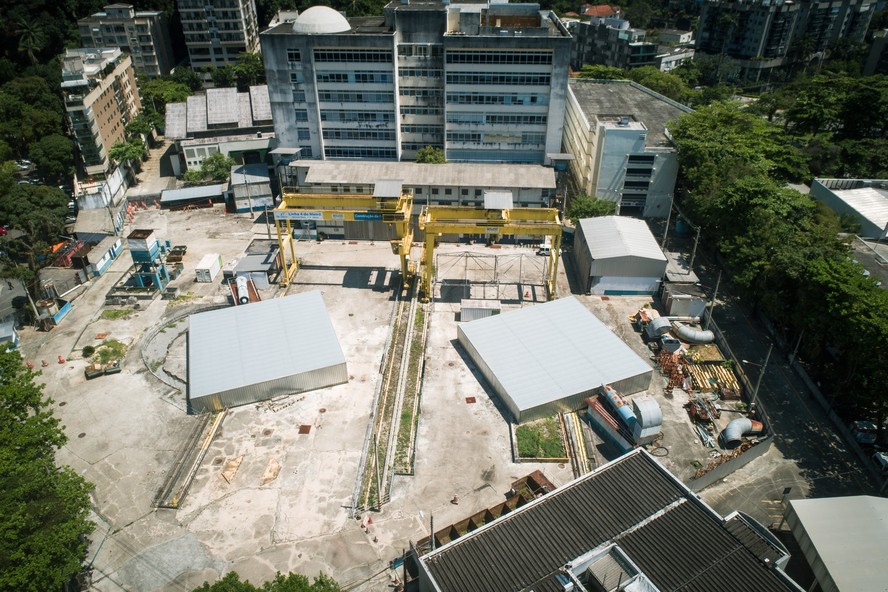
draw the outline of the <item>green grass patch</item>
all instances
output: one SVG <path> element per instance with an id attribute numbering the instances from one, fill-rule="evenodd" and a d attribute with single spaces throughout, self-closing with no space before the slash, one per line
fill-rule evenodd
<path id="1" fill-rule="evenodd" d="M 563 458 L 567 455 L 564 449 L 560 426 L 557 418 L 553 416 L 518 426 L 516 430 L 517 447 L 519 456 L 526 458 Z"/>
<path id="2" fill-rule="evenodd" d="M 101 315 L 101 319 L 107 319 L 112 320 L 123 319 L 127 318 L 135 312 L 132 310 L 115 310 L 109 309 L 103 311 Z"/>
<path id="3" fill-rule="evenodd" d="M 106 364 L 115 360 L 123 360 L 127 350 L 127 346 L 120 341 L 111 339 L 113 340 L 104 340 L 96 349 L 96 356 L 101 364 Z"/>

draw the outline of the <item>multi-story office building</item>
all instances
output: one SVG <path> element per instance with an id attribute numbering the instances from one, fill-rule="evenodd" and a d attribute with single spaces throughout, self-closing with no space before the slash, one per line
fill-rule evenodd
<path id="1" fill-rule="evenodd" d="M 702 5 L 697 36 L 697 51 L 709 54 L 721 54 L 734 60 L 739 68 L 739 77 L 744 80 L 766 80 L 776 71 L 788 66 L 807 61 L 823 52 L 840 40 L 863 41 L 876 5 L 875 0 L 803 0 L 796 2 L 789 0 L 706 0 Z"/>
<path id="2" fill-rule="evenodd" d="M 246 52 L 253 53 L 258 51 L 258 25 L 254 0 L 178 0 L 177 5 L 181 20 L 191 67 L 197 71 L 211 67 L 222 67 L 236 62 L 240 54 Z"/>
<path id="3" fill-rule="evenodd" d="M 569 195 L 584 194 L 616 202 L 620 214 L 632 213 L 648 217 L 666 217 L 674 192 L 678 168 L 677 154 L 668 136 L 667 125 L 691 109 L 631 81 L 606 81 L 574 79 L 570 81 L 565 122 L 565 151 L 574 155 L 576 159 L 569 163 Z"/>
<path id="4" fill-rule="evenodd" d="M 69 49 L 63 57 L 62 76 L 62 87 L 67 115 L 71 126 L 85 173 L 89 177 L 102 177 L 110 171 L 111 162 L 108 156 L 108 150 L 114 143 L 125 139 L 125 125 L 139 113 L 141 104 L 131 59 L 118 48 L 90 48 L 86 49 Z"/>
<path id="5" fill-rule="evenodd" d="M 143 72 L 150 78 L 168 74 L 174 65 L 173 52 L 167 23 L 164 13 L 160 11 L 135 11 L 131 4 L 112 4 L 104 7 L 104 11 L 79 20 L 78 25 L 82 46 L 90 48 L 118 47 L 124 52 L 130 54 L 136 72 Z"/>
<path id="6" fill-rule="evenodd" d="M 538 5 L 494 3 L 457 4 L 434 1 L 421 3 L 393 2 L 386 7 L 384 16 L 347 19 L 329 7 L 311 7 L 294 20 L 270 28 L 260 36 L 276 134 L 281 146 L 301 149 L 300 158 L 329 159 L 413 160 L 423 146 L 441 147 L 449 161 L 483 162 L 546 163 L 548 154 L 560 153 L 571 38 L 565 27 L 553 13 L 539 10 Z"/>

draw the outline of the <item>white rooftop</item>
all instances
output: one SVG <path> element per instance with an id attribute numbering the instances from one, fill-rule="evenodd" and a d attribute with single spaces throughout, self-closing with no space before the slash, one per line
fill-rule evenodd
<path id="1" fill-rule="evenodd" d="M 630 256 L 663 261 L 667 260 L 645 222 L 639 219 L 617 216 L 605 216 L 579 220 L 579 224 L 586 239 L 591 256 L 596 260 Z"/>
<path id="2" fill-rule="evenodd" d="M 844 591 L 886 590 L 885 577 L 885 559 L 888 554 L 888 499 L 871 496 L 851 496 L 834 498 L 789 500 L 792 509 L 798 517 L 818 556 L 826 568 L 837 589 Z"/>
<path id="3" fill-rule="evenodd" d="M 349 162 L 343 161 L 318 161 L 309 163 L 305 182 L 312 184 L 374 184 L 380 179 L 401 179 L 405 186 L 453 186 L 501 188 L 505 187 L 555 189 L 556 185 L 554 168 L 537 165 L 484 164 L 466 163 L 426 164 L 411 162 L 373 161 Z M 292 166 L 303 166 L 302 162 L 294 162 Z"/>
<path id="4" fill-rule="evenodd" d="M 884 228 L 888 225 L 888 190 L 874 187 L 862 187 L 856 189 L 832 190 L 835 195 L 864 218 L 877 227 Z"/>
<path id="5" fill-rule="evenodd" d="M 189 317 L 189 344 L 188 348 L 189 380 L 189 395 L 192 400 L 217 393 L 283 378 L 339 364 L 345 364 L 345 358 L 319 291 L 313 291 L 290 296 L 196 314 Z"/>
<path id="6" fill-rule="evenodd" d="M 346 18 L 340 13 L 334 9 L 326 6 L 313 6 L 304 11 L 297 17 L 293 23 L 293 32 L 304 34 L 322 34 L 339 33 L 349 31 L 351 28 Z"/>
<path id="7" fill-rule="evenodd" d="M 651 372 L 652 368 L 578 300 L 573 297 L 569 297 L 462 324 L 459 328 L 478 353 L 505 391 L 520 410 L 530 409 L 608 384 Z"/>
<path id="8" fill-rule="evenodd" d="M 215 88 L 206 90 L 206 99 L 207 125 L 237 124 L 238 120 L 238 94 L 236 88 Z"/>

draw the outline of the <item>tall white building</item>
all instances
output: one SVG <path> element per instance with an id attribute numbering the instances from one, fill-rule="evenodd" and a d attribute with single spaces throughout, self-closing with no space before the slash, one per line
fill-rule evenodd
<path id="1" fill-rule="evenodd" d="M 195 70 L 211 67 L 222 67 L 236 62 L 240 54 L 246 52 L 253 53 L 258 51 L 258 27 L 255 4 L 255 0 L 178 0 L 177 5 L 181 20 L 191 67 Z"/>
<path id="2" fill-rule="evenodd" d="M 79 20 L 78 25 L 82 46 L 88 48 L 118 47 L 131 57 L 134 69 L 152 78 L 168 74 L 175 64 L 167 21 L 162 11 L 136 11 L 131 4 L 112 4 L 104 7 L 104 10 Z"/>
<path id="3" fill-rule="evenodd" d="M 642 215 L 648 217 L 666 217 L 673 197 L 678 169 L 677 153 L 668 136 L 668 124 L 691 109 L 631 81 L 607 81 L 574 79 L 570 81 L 568 101 L 565 118 L 564 149 L 576 158 L 569 163 L 569 195 L 584 194 L 616 202 L 619 213 Z"/>
<path id="4" fill-rule="evenodd" d="M 275 25 L 260 36 L 274 123 L 280 146 L 300 149 L 300 158 L 338 159 L 412 160 L 423 146 L 441 147 L 449 161 L 478 162 L 548 163 L 548 154 L 560 154 L 570 51 L 570 35 L 554 13 L 540 10 L 537 4 L 414 2 L 391 2 L 381 17 L 347 18 L 329 7 L 313 6 L 291 21 Z"/>

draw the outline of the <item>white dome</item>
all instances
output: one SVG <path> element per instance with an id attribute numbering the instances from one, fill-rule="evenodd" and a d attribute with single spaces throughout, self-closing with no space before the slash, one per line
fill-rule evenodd
<path id="1" fill-rule="evenodd" d="M 314 6 L 301 13 L 296 19 L 293 24 L 293 31 L 296 33 L 309 34 L 322 34 L 348 32 L 351 28 L 347 20 L 341 13 L 327 6 Z"/>

